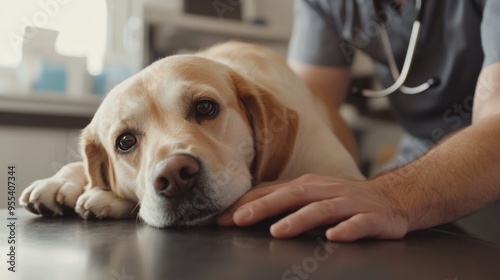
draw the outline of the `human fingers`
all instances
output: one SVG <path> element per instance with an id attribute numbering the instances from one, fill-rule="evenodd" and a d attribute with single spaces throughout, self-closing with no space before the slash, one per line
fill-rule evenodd
<path id="1" fill-rule="evenodd" d="M 227 209 L 218 217 L 216 221 L 218 225 L 223 226 L 234 226 L 235 224 L 233 218 L 234 213 L 242 206 L 252 201 L 256 200 L 265 196 L 279 188 L 284 187 L 285 183 L 275 185 L 266 187 L 258 187 L 250 191 L 243 196 L 239 199 L 231 206 Z"/>
<path id="2" fill-rule="evenodd" d="M 346 219 L 356 214 L 359 210 L 357 204 L 352 203 L 352 200 L 341 197 L 340 198 L 330 199 L 314 202 L 306 206 L 282 219 L 271 226 L 270 231 L 273 236 L 277 238 L 290 238 L 309 230 L 313 229 L 319 226 L 332 224 Z"/>
<path id="3" fill-rule="evenodd" d="M 325 234 L 328 239 L 332 241 L 343 242 L 349 242 L 365 238 L 396 239 L 400 239 L 404 237 L 408 231 L 407 226 L 402 222 L 398 222 L 394 223 L 394 219 L 389 217 L 384 219 L 380 214 L 374 213 L 359 213 L 327 230 Z"/>
<path id="4" fill-rule="evenodd" d="M 336 191 L 335 193 L 336 187 L 341 185 L 324 182 L 320 182 L 313 185 L 306 186 L 296 183 L 292 183 L 278 189 L 256 200 L 250 202 L 241 207 L 234 213 L 233 218 L 235 223 L 240 226 L 245 226 L 253 224 L 265 219 L 288 211 L 297 209 L 310 203 L 337 197 L 339 195 Z"/>

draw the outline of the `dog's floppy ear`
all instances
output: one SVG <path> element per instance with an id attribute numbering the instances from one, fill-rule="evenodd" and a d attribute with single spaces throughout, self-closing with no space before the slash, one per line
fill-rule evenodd
<path id="1" fill-rule="evenodd" d="M 81 144 L 82 152 L 86 174 L 91 188 L 98 187 L 104 189 L 111 189 L 113 178 L 113 170 L 107 154 L 104 148 L 89 125 L 83 130 L 81 138 Z"/>
<path id="2" fill-rule="evenodd" d="M 277 179 L 283 170 L 289 159 L 292 154 L 298 128 L 299 122 L 298 114 L 293 110 L 285 106 L 276 99 L 269 91 L 237 73 L 231 73 L 231 78 L 233 82 L 237 96 L 240 102 L 247 115 L 249 122 L 253 129 L 255 156 L 252 166 L 252 173 L 255 183 L 272 181 Z"/>

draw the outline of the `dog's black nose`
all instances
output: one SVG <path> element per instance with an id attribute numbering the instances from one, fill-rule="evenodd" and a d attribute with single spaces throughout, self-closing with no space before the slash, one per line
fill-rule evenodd
<path id="1" fill-rule="evenodd" d="M 153 186 L 157 194 L 166 196 L 167 197 L 175 197 L 192 189 L 196 182 L 200 170 L 200 166 L 197 160 L 192 156 L 185 154 L 179 154 L 170 156 L 158 163 L 153 172 L 152 179 Z"/>

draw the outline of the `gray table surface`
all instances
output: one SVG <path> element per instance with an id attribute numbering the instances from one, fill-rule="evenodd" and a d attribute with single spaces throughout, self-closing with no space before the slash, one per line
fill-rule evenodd
<path id="1" fill-rule="evenodd" d="M 222 228 L 214 226 L 164 229 L 155 229 L 134 220 L 117 220 L 85 221 L 77 217 L 69 218 L 41 218 L 18 208 L 16 212 L 16 228 L 14 233 L 16 240 L 16 272 L 7 271 L 9 247 L 7 236 L 11 234 L 7 227 L 9 223 L 6 209 L 0 211 L 2 268 L 0 279 L 29 279 L 72 280 L 85 279 L 126 280 L 159 279 L 366 279 L 437 279 L 441 280 L 488 279 L 500 279 L 500 245 L 436 230 L 428 230 L 411 233 L 404 239 L 397 241 L 379 241 L 371 240 L 352 243 L 328 243 L 321 234 L 312 232 L 293 239 L 283 240 L 274 239 L 269 234 L 266 225 L 244 228 Z"/>

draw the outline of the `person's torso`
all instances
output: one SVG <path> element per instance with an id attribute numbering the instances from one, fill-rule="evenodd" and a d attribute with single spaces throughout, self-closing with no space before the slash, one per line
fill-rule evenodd
<path id="1" fill-rule="evenodd" d="M 482 5 L 475 0 L 452 0 L 424 1 L 422 25 L 408 77 L 405 82 L 406 86 L 415 87 L 425 82 L 430 78 L 438 78 L 439 84 L 419 94 L 412 95 L 396 92 L 389 96 L 394 114 L 401 122 L 407 131 L 416 137 L 438 141 L 446 134 L 470 124 L 471 120 L 473 97 L 478 76 L 482 66 L 484 55 L 482 50 L 480 32 Z M 400 71 L 404 61 L 413 24 L 416 17 L 415 0 L 406 0 L 398 12 L 386 3 L 383 11 L 376 12 L 371 0 L 324 1 L 332 15 L 332 20 L 340 35 L 349 45 L 364 52 L 374 59 L 376 74 L 386 88 L 395 82 L 390 73 L 377 25 L 377 18 L 385 17 L 387 30 L 397 65 Z"/>

